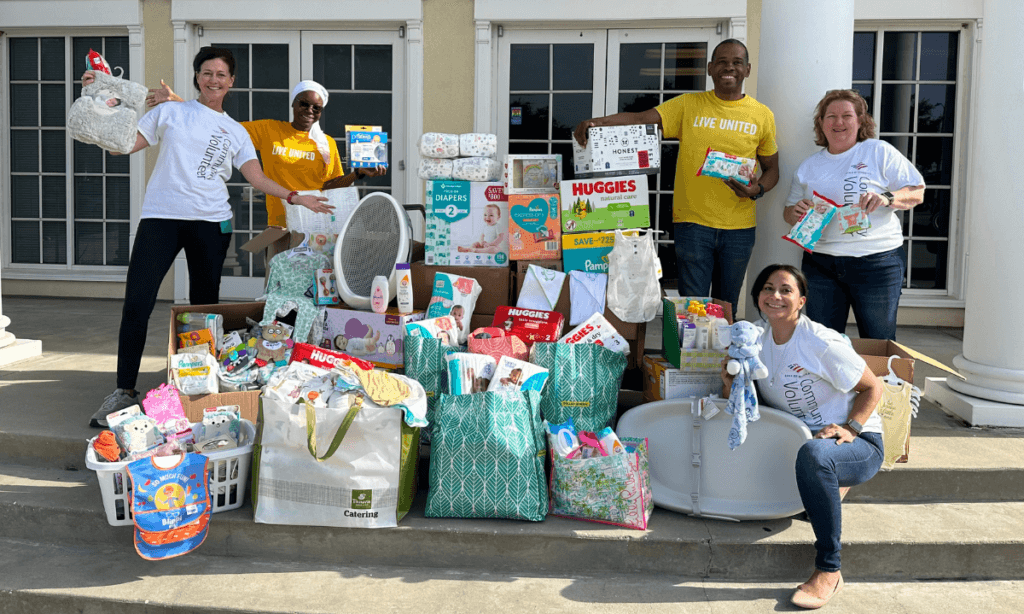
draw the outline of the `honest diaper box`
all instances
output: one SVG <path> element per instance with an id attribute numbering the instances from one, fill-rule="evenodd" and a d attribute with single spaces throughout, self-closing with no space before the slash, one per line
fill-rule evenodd
<path id="1" fill-rule="evenodd" d="M 615 232 L 594 232 L 586 233 L 566 234 L 562 236 L 562 250 L 563 270 L 567 272 L 575 270 L 608 274 L 608 258 L 614 246 L 615 238 Z M 635 236 L 638 231 L 632 230 L 623 232 L 624 235 Z"/>
<path id="2" fill-rule="evenodd" d="M 576 140 L 572 138 L 574 174 L 576 178 L 584 178 L 657 173 L 660 169 L 660 140 L 657 124 L 639 124 L 637 125 L 589 127 L 587 145 L 581 147 Z"/>
<path id="3" fill-rule="evenodd" d="M 650 226 L 650 216 L 648 182 L 646 174 L 619 178 L 585 179 L 562 182 L 561 195 L 561 219 L 563 232 L 569 233 L 602 230 L 645 228 Z"/>
<path id="4" fill-rule="evenodd" d="M 545 194 L 508 194 L 509 220 L 509 237 L 510 259 L 515 260 L 537 260 L 556 259 L 561 256 L 560 239 L 562 235 L 560 224 L 560 196 L 555 192 Z"/>
<path id="5" fill-rule="evenodd" d="M 340 308 L 327 308 L 324 322 L 323 345 L 328 349 L 339 351 L 370 362 L 380 367 L 394 368 L 403 367 L 405 324 L 424 319 L 425 311 L 416 310 L 409 314 L 401 315 L 395 307 L 391 307 L 384 314 Z"/>
<path id="6" fill-rule="evenodd" d="M 455 266 L 482 266 L 507 267 L 509 262 L 509 203 L 501 183 L 492 182 L 440 181 L 426 181 L 425 261 L 426 265 Z"/>

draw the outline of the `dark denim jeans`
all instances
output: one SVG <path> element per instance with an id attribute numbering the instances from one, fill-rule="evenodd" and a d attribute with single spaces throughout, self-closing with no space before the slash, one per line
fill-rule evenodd
<path id="1" fill-rule="evenodd" d="M 867 481 L 877 473 L 881 465 L 883 456 L 882 436 L 877 433 L 864 433 L 852 442 L 836 445 L 836 439 L 814 439 L 806 442 L 799 451 L 796 462 L 796 479 L 801 498 L 816 538 L 815 547 L 817 552 L 815 563 L 817 569 L 827 572 L 839 571 L 840 567 L 841 501 L 838 488 L 857 485 Z"/>
<path id="2" fill-rule="evenodd" d="M 712 297 L 732 302 L 734 314 L 755 240 L 755 228 L 730 230 L 716 229 L 693 223 L 675 223 L 674 236 L 678 275 L 679 296 Z"/>
<path id="3" fill-rule="evenodd" d="M 801 267 L 808 281 L 808 294 L 805 312 L 809 318 L 841 333 L 845 333 L 849 311 L 852 306 L 860 338 L 879 339 L 895 339 L 898 305 L 906 272 L 906 261 L 903 248 L 861 257 L 842 257 L 805 252 Z"/>

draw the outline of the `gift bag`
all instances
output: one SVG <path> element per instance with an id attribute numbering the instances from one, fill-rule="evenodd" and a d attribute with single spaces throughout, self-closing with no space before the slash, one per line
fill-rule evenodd
<path id="1" fill-rule="evenodd" d="M 440 395 L 449 391 L 447 377 L 447 367 L 445 356 L 457 352 L 458 348 L 450 347 L 437 339 L 415 335 L 406 335 L 404 341 L 404 370 L 406 376 L 415 380 L 423 386 L 427 397 L 427 421 L 432 425 L 434 421 L 433 417 L 437 400 Z M 431 427 L 427 425 L 424 429 L 424 438 L 428 443 L 430 439 Z"/>
<path id="2" fill-rule="evenodd" d="M 621 441 L 626 447 L 628 453 L 588 458 L 565 458 L 552 452 L 550 487 L 550 513 L 557 516 L 616 525 L 636 529 L 645 530 L 653 510 L 653 501 L 651 492 L 646 439 L 622 437 Z"/>
<path id="3" fill-rule="evenodd" d="M 441 395 L 435 410 L 429 477 L 430 486 L 425 513 L 426 517 L 500 518 L 543 521 L 548 508 L 544 463 L 546 447 L 539 409 L 540 395 L 532 392 L 488 392 L 466 395 Z"/>
<path id="4" fill-rule="evenodd" d="M 504 329 L 495 327 L 484 327 L 473 330 L 468 339 L 468 350 L 472 353 L 490 355 L 497 363 L 503 355 L 523 361 L 528 360 L 528 352 L 525 342 L 518 337 L 507 333 Z"/>
<path id="5" fill-rule="evenodd" d="M 367 528 L 394 527 L 411 505 L 415 476 L 415 460 L 418 455 L 415 434 L 402 428 L 403 409 L 399 406 L 385 407 L 376 404 L 363 391 L 353 390 L 344 394 L 345 400 L 335 408 L 315 408 L 308 401 L 294 404 L 261 396 L 258 444 L 254 447 L 252 495 L 255 521 L 259 523 Z"/>
<path id="6" fill-rule="evenodd" d="M 626 356 L 592 343 L 535 343 L 532 349 L 531 362 L 549 370 L 549 377 L 543 392 L 541 403 L 541 413 L 550 424 L 561 424 L 571 417 L 577 429 L 596 432 L 609 425 L 617 411 L 618 395 L 627 361 Z"/>

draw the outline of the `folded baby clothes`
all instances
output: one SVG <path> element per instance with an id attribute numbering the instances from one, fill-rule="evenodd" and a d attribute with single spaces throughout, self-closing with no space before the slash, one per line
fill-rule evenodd
<path id="1" fill-rule="evenodd" d="M 449 159 L 429 158 L 424 157 L 420 161 L 417 174 L 420 179 L 427 180 L 452 180 L 453 161 Z"/>
<path id="2" fill-rule="evenodd" d="M 459 156 L 459 135 L 454 134 L 427 132 L 420 137 L 419 144 L 419 151 L 422 156 L 432 158 L 455 158 Z"/>
<path id="3" fill-rule="evenodd" d="M 569 281 L 571 308 L 570 325 L 575 326 L 583 322 L 596 313 L 603 314 L 605 309 L 605 301 L 608 278 L 607 274 L 574 270 L 569 272 Z"/>
<path id="4" fill-rule="evenodd" d="M 481 182 L 494 182 L 500 180 L 501 176 L 501 165 L 496 159 L 487 157 L 470 157 L 453 160 L 452 177 L 455 180 Z"/>
<path id="5" fill-rule="evenodd" d="M 523 285 L 521 289 L 517 303 L 517 307 L 527 309 L 534 309 L 548 311 L 553 311 L 561 293 L 566 274 L 562 272 L 544 268 L 536 265 L 531 264 L 528 268 Z"/>
<path id="6" fill-rule="evenodd" d="M 495 157 L 497 154 L 497 138 L 495 134 L 477 133 L 466 133 L 460 135 L 459 139 L 460 156 L 465 157 Z"/>

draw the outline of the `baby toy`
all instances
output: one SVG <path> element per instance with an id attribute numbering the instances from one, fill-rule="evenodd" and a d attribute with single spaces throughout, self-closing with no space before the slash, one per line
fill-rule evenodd
<path id="1" fill-rule="evenodd" d="M 263 326 L 261 330 L 262 338 L 255 342 L 257 365 L 284 363 L 288 349 L 293 343 L 289 336 L 289 331 L 282 326 L 275 324 Z"/>
<path id="2" fill-rule="evenodd" d="M 766 365 L 758 358 L 761 347 L 759 340 L 761 332 L 754 324 L 744 321 L 739 321 L 730 326 L 720 327 L 727 330 L 731 341 L 728 350 L 730 359 L 727 364 L 727 372 L 734 377 L 728 401 L 725 408 L 726 412 L 734 417 L 728 438 L 730 449 L 735 449 L 745 441 L 747 433 L 747 422 L 753 422 L 759 420 L 758 401 L 753 380 L 766 378 L 768 374 Z"/>

